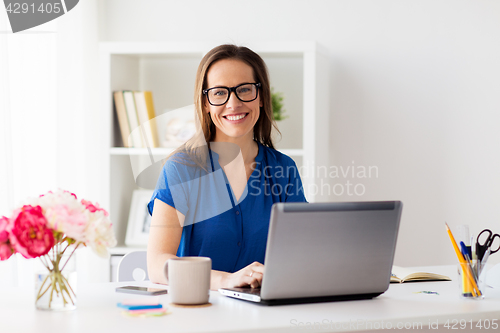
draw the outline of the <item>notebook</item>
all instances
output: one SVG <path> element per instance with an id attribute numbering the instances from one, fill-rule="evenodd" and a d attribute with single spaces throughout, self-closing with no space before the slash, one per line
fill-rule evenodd
<path id="1" fill-rule="evenodd" d="M 294 203 L 277 203 L 273 205 L 271 213 L 265 260 L 265 271 L 260 289 L 242 288 L 222 288 L 218 291 L 226 296 L 268 305 L 288 304 L 373 298 L 385 292 L 389 286 L 402 207 L 400 200 L 379 202 Z"/>
<path id="2" fill-rule="evenodd" d="M 392 271 L 391 279 L 391 283 L 417 282 L 424 281 L 451 281 L 451 279 L 447 276 L 429 272 L 425 272 L 407 268 L 397 266 L 393 266 Z"/>

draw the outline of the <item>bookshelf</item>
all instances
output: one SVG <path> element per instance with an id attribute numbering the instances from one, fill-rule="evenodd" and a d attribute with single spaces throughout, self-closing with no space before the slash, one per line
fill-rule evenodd
<path id="1" fill-rule="evenodd" d="M 129 211 L 133 190 L 139 189 L 134 180 L 134 168 L 142 169 L 152 163 L 148 148 L 123 148 L 117 118 L 114 111 L 112 92 L 118 90 L 152 90 L 156 114 L 160 115 L 171 110 L 193 104 L 193 91 L 196 72 L 199 63 L 205 53 L 215 46 L 204 42 L 100 42 L 101 104 L 103 117 L 102 122 L 102 129 L 105 139 L 102 145 L 101 166 L 104 171 L 102 178 L 102 205 L 109 209 L 119 245 L 110 252 L 116 257 L 141 248 L 126 247 L 125 240 Z M 245 45 L 260 54 L 268 66 L 272 86 L 274 90 L 283 93 L 287 119 L 278 123 L 283 138 L 277 142 L 277 148 L 294 159 L 299 167 L 307 168 L 307 174 L 301 174 L 307 198 L 311 203 L 322 199 L 314 192 L 314 186 L 318 186 L 314 176 L 314 166 L 324 165 L 328 167 L 329 80 L 329 70 L 327 52 L 317 42 L 307 41 L 299 42 L 263 42 L 249 43 Z M 152 148 L 151 153 L 155 161 L 159 160 L 167 156 L 174 148 Z"/>

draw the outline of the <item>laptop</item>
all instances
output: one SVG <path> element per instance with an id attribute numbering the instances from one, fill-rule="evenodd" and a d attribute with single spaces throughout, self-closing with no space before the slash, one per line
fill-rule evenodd
<path id="1" fill-rule="evenodd" d="M 292 203 L 277 203 L 273 205 L 271 213 L 265 260 L 265 271 L 260 289 L 242 288 L 222 288 L 218 291 L 226 296 L 267 305 L 290 304 L 346 300 L 369 299 L 384 293 L 389 286 L 402 208 L 402 201 L 385 201 L 381 202 Z"/>

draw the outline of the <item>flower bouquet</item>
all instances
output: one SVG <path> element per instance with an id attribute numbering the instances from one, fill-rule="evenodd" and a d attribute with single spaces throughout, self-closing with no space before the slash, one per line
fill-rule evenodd
<path id="1" fill-rule="evenodd" d="M 0 260 L 6 260 L 14 253 L 19 253 L 26 258 L 39 258 L 47 270 L 46 274 L 39 275 L 37 287 L 36 305 L 39 309 L 62 310 L 70 310 L 76 308 L 76 295 L 69 281 L 68 274 L 64 274 L 63 271 L 77 248 L 82 245 L 91 247 L 100 257 L 108 257 L 107 248 L 115 246 L 116 241 L 107 212 L 98 205 L 86 200 L 78 200 L 75 194 L 61 190 L 54 192 L 49 192 L 37 198 L 29 200 L 28 203 L 19 208 L 14 210 L 10 218 L 4 216 L 0 218 Z"/>

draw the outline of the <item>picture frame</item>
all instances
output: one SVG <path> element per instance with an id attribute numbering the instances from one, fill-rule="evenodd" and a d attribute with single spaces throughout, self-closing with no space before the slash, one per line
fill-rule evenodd
<path id="1" fill-rule="evenodd" d="M 176 109 L 165 109 L 160 115 L 155 118 L 158 125 L 158 134 L 161 147 L 168 148 L 177 148 L 195 135 L 196 131 L 196 126 L 194 104 Z"/>
<path id="2" fill-rule="evenodd" d="M 148 211 L 147 205 L 152 197 L 153 190 L 134 190 L 131 202 L 126 234 L 125 244 L 128 246 L 147 246 L 151 217 Z"/>

